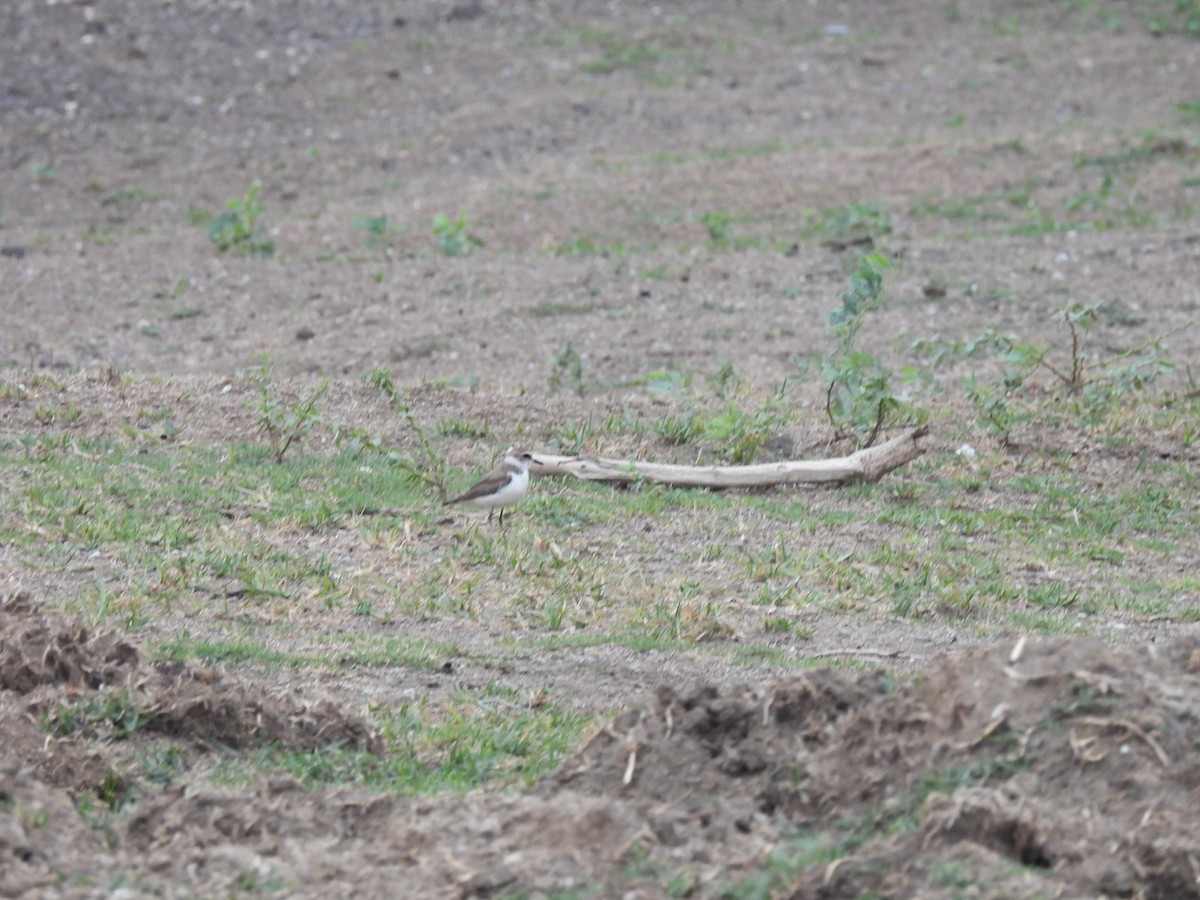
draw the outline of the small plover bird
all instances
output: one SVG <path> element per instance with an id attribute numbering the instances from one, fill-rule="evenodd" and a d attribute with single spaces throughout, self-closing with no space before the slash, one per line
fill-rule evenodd
<path id="1" fill-rule="evenodd" d="M 530 478 L 529 473 L 530 466 L 536 461 L 530 452 L 511 449 L 506 450 L 504 461 L 465 492 L 456 497 L 445 501 L 445 505 L 464 503 L 478 509 L 488 509 L 488 522 L 498 508 L 500 512 L 499 522 L 503 522 L 504 509 L 517 503 L 527 492 Z"/>

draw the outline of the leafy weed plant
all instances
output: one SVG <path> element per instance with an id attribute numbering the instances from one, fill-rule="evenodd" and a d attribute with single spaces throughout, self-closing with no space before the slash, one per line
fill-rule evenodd
<path id="1" fill-rule="evenodd" d="M 399 232 L 399 228 L 390 224 L 387 216 L 382 214 L 377 216 L 365 217 L 354 222 L 354 227 L 367 233 L 367 246 L 373 249 L 384 249 L 388 248 L 392 237 Z"/>
<path id="2" fill-rule="evenodd" d="M 893 385 L 894 375 L 875 355 L 859 347 L 858 338 L 865 318 L 883 304 L 883 272 L 890 264 L 881 254 L 864 257 L 847 290 L 841 296 L 841 306 L 830 313 L 827 332 L 836 342 L 833 353 L 821 361 L 820 370 L 827 383 L 825 412 L 838 440 L 850 439 L 859 447 L 871 446 L 883 430 L 906 419 L 924 417 L 924 411 L 916 409 Z"/>
<path id="3" fill-rule="evenodd" d="M 443 214 L 436 215 L 433 221 L 432 230 L 439 252 L 445 257 L 460 257 L 469 255 L 475 250 L 484 246 L 484 242 L 469 232 L 467 220 L 464 214 L 460 213 L 453 219 Z"/>
<path id="4" fill-rule="evenodd" d="M 790 405 L 785 400 L 786 382 L 774 396 L 748 410 L 732 400 L 716 413 L 710 416 L 704 424 L 703 437 L 718 448 L 719 455 L 732 464 L 741 465 L 753 462 L 769 439 L 778 432 L 780 428 L 790 420 L 792 412 Z"/>
<path id="5" fill-rule="evenodd" d="M 81 732 L 119 739 L 127 738 L 150 722 L 150 716 L 141 709 L 133 692 L 128 689 L 118 690 L 104 690 L 86 693 L 72 700 L 63 700 L 54 708 L 40 717 L 42 729 L 59 737 Z"/>
<path id="6" fill-rule="evenodd" d="M 938 338 L 915 341 L 912 350 L 936 368 L 949 359 L 995 359 L 1003 366 L 1000 379 L 984 383 L 975 372 L 961 382 L 966 396 L 975 408 L 979 421 L 1004 444 L 1008 442 L 1014 428 L 1036 416 L 1037 408 L 1018 402 L 1024 388 L 1032 384 L 1036 372 L 1047 373 L 1063 395 L 1081 400 L 1085 411 L 1094 419 L 1124 402 L 1132 395 L 1142 393 L 1175 368 L 1165 342 L 1169 337 L 1195 325 L 1195 319 L 1111 356 L 1099 357 L 1089 350 L 1089 337 L 1100 316 L 1100 306 L 1071 302 L 1059 308 L 1052 318 L 1066 329 L 1066 347 L 1058 349 L 989 329 L 976 338 L 949 342 Z"/>
<path id="7" fill-rule="evenodd" d="M 806 214 L 807 223 L 803 229 L 804 237 L 818 237 L 835 246 L 852 246 L 872 243 L 876 239 L 892 232 L 892 220 L 890 210 L 882 204 L 866 202 L 857 202 L 847 205 Z"/>
<path id="8" fill-rule="evenodd" d="M 561 390 L 567 389 L 581 397 L 585 394 L 587 386 L 584 377 L 584 370 L 583 359 L 572 343 L 568 342 L 562 350 L 552 356 L 550 361 L 551 371 L 548 381 L 551 392 L 556 393 Z"/>
<path id="9" fill-rule="evenodd" d="M 1200 0 L 1168 0 L 1146 5 L 1154 10 L 1146 20 L 1146 28 L 1151 34 L 1158 35 L 1177 33 L 1200 39 Z"/>
<path id="10" fill-rule="evenodd" d="M 259 388 L 259 397 L 251 403 L 257 414 L 257 426 L 267 437 L 276 461 L 281 463 L 290 448 L 304 441 L 320 421 L 317 405 L 332 384 L 326 378 L 295 402 L 287 403 L 278 396 L 273 385 L 273 367 L 265 354 L 262 363 L 251 370 Z"/>
<path id="11" fill-rule="evenodd" d="M 229 200 L 224 211 L 209 220 L 206 227 L 207 235 L 220 252 L 232 251 L 246 255 L 271 256 L 275 249 L 274 241 L 265 233 L 259 221 L 262 209 L 258 198 L 262 184 L 254 182 L 243 197 Z"/>
<path id="12" fill-rule="evenodd" d="M 710 244 L 716 248 L 722 248 L 728 246 L 730 241 L 731 214 L 726 211 L 710 211 L 700 215 L 699 220 L 708 233 Z"/>
<path id="13" fill-rule="evenodd" d="M 791 419 L 792 409 L 786 401 L 787 382 L 783 383 L 774 395 L 751 406 L 745 405 L 735 397 L 739 381 L 731 363 L 725 362 L 706 380 L 716 397 L 724 402 L 714 408 L 693 392 L 693 378 L 688 374 L 673 370 L 657 370 L 646 377 L 647 391 L 670 399 L 673 408 L 653 422 L 652 429 L 659 438 L 670 444 L 683 445 L 701 440 L 710 446 L 718 459 L 735 464 L 745 464 L 753 461 L 769 438 Z"/>

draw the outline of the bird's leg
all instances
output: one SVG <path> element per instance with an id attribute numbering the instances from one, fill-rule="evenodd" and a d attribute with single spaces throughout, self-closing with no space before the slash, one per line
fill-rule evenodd
<path id="1" fill-rule="evenodd" d="M 494 509 L 490 509 L 489 512 L 488 516 L 486 520 L 487 523 L 490 523 L 492 519 L 494 513 Z"/>
<path id="2" fill-rule="evenodd" d="M 504 511 L 501 507 L 499 514 L 499 523 L 501 527 L 503 527 Z"/>

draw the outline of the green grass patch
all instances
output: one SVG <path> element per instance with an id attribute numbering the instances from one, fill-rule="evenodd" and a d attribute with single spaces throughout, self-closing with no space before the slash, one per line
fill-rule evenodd
<path id="1" fill-rule="evenodd" d="M 1193 402 L 1115 401 L 1091 424 L 1074 413 L 1078 398 L 1042 403 L 1035 413 L 1047 426 L 1072 420 L 1129 461 L 1129 476 L 1101 486 L 1077 470 L 1069 452 L 1026 450 L 1020 465 L 963 467 L 932 458 L 884 481 L 830 491 L 710 492 L 644 484 L 622 489 L 573 481 L 540 481 L 500 529 L 465 511 L 442 512 L 435 486 L 468 484 L 472 474 L 446 470 L 445 449 L 457 442 L 491 440 L 486 421 L 460 416 L 419 425 L 423 449 L 413 456 L 386 450 L 366 432 L 338 429 L 332 450 L 319 420 L 311 438 L 282 458 L 268 442 L 204 447 L 192 443 L 175 407 L 149 405 L 114 438 L 77 438 L 61 415 L 46 415 L 0 444 L 0 467 L 11 504 L 0 520 L 0 536 L 31 569 L 67 571 L 80 559 L 102 559 L 104 578 L 69 578 L 60 598 L 87 620 L 140 628 L 167 615 L 176 624 L 157 654 L 182 661 L 331 671 L 346 666 L 441 667 L 460 649 L 368 633 L 407 620 L 509 629 L 565 648 L 609 643 L 644 651 L 690 649 L 719 653 L 732 634 L 770 635 L 766 645 L 791 637 L 797 610 L 946 622 L 973 629 L 1024 627 L 1053 632 L 1072 631 L 1107 616 L 1192 620 L 1197 582 L 1171 565 L 1200 527 L 1192 467 L 1136 453 L 1140 434 L 1161 431 L 1189 441 Z M 600 445 L 644 447 L 636 456 L 685 462 L 751 459 L 757 442 L 788 426 L 791 409 L 778 395 L 760 399 L 723 365 L 700 380 L 666 370 L 647 380 L 665 400 L 651 416 L 617 412 L 560 429 L 556 439 L 573 452 Z M 74 399 L 53 388 L 8 386 L 9 400 L 33 414 L 43 405 L 70 410 Z M 401 394 L 381 372 L 371 378 L 390 404 Z M 317 635 L 344 635 L 296 641 L 297 622 L 319 624 Z M 191 622 L 203 615 L 234 624 L 214 633 Z"/>
<path id="2" fill-rule="evenodd" d="M 515 692 L 493 684 L 480 693 L 462 693 L 439 705 L 423 702 L 404 704 L 395 709 L 374 711 L 386 747 L 380 755 L 338 746 L 310 752 L 293 752 L 270 748 L 224 759 L 212 775 L 215 782 L 237 785 L 248 784 L 265 773 L 284 772 L 307 787 L 355 784 L 374 790 L 400 794 L 428 794 L 446 790 L 465 791 L 488 785 L 512 783 L 526 785 L 555 767 L 577 742 L 590 719 L 582 714 L 543 703 L 533 706 L 523 701 Z"/>
<path id="3" fill-rule="evenodd" d="M 1200 513 L 1185 500 L 1194 484 L 1189 470 L 1171 466 L 1144 483 L 1132 479 L 1113 491 L 1098 491 L 1056 468 L 997 478 L 978 476 L 850 487 L 814 507 L 809 497 L 782 491 L 753 496 L 646 486 L 626 491 L 574 483 L 544 486 L 512 515 L 504 530 L 474 526 L 433 557 L 414 546 L 395 557 L 416 576 L 395 586 L 382 579 L 351 577 L 315 536 L 350 531 L 366 541 L 395 541 L 396 517 L 377 513 L 394 506 L 412 523 L 433 522 L 433 498 L 380 456 L 357 454 L 298 454 L 276 464 L 268 447 L 244 446 L 210 449 L 159 443 L 148 453 L 136 442 L 79 440 L 68 446 L 7 444 L 0 452 L 5 467 L 22 475 L 13 513 L 0 521 L 0 537 L 49 569 L 79 554 L 102 552 L 113 567 L 113 586 L 84 589 L 70 601 L 86 618 L 142 623 L 157 610 L 213 608 L 235 615 L 247 608 L 351 612 L 367 618 L 473 616 L 499 602 L 513 620 L 559 636 L 556 640 L 616 641 L 641 649 L 673 648 L 720 636 L 732 623 L 713 597 L 729 591 L 777 612 L 811 603 L 827 609 L 883 612 L 915 618 L 1123 610 L 1164 617 L 1186 616 L 1196 585 L 1164 571 L 1200 526 Z M 164 648 L 164 655 L 267 666 L 361 664 L 437 667 L 453 650 L 393 640 L 284 653 L 242 640 Z M 608 535 L 602 556 L 556 555 L 529 542 L 538 533 L 559 542 L 593 531 Z M 666 573 L 647 584 L 602 560 L 660 556 Z M 810 538 L 864 527 L 877 536 L 851 553 Z M 708 534 L 706 541 L 663 547 L 658 527 Z M 777 533 L 736 540 L 748 509 Z M 1145 564 L 1161 566 L 1159 576 L 1129 575 Z M 961 498 L 981 492 L 988 502 L 963 505 Z M 640 523 L 635 529 L 610 530 L 616 521 Z"/>
<path id="4" fill-rule="evenodd" d="M 165 641 L 155 642 L 150 645 L 150 653 L 152 657 L 179 663 L 223 664 L 236 666 L 243 665 L 253 665 L 272 670 L 285 666 L 302 667 L 313 661 L 310 656 L 270 649 L 265 643 L 245 638 L 236 638 L 224 640 L 198 639 L 185 632 L 181 636 Z"/>
<path id="5" fill-rule="evenodd" d="M 155 193 L 136 187 L 131 187 L 117 190 L 105 195 L 101 200 L 102 206 L 134 207 L 163 199 L 164 195 Z"/>
<path id="6" fill-rule="evenodd" d="M 861 243 L 879 238 L 892 232 L 892 218 L 890 210 L 884 204 L 864 201 L 806 213 L 806 221 L 800 233 L 807 238 L 816 238 L 830 243 L 849 244 Z"/>
<path id="7" fill-rule="evenodd" d="M 581 65 L 578 71 L 587 76 L 602 77 L 625 71 L 631 73 L 641 82 L 658 88 L 670 88 L 702 71 L 711 52 L 727 50 L 730 46 L 728 37 L 708 37 L 685 25 L 682 19 L 672 18 L 664 27 L 634 36 L 592 27 L 552 33 L 546 39 L 561 45 L 574 45 L 590 47 L 599 53 Z"/>
<path id="8" fill-rule="evenodd" d="M 287 534 L 339 527 L 377 512 L 384 505 L 412 509 L 418 518 L 428 503 L 399 471 L 380 456 L 367 460 L 356 454 L 289 456 L 283 464 L 274 462 L 271 450 L 261 446 L 197 447 L 174 444 L 145 444 L 138 437 L 129 442 L 106 439 L 71 439 L 67 444 L 39 441 L 0 448 L 0 465 L 22 475 L 12 494 L 12 514 L 0 519 L 0 538 L 52 569 L 81 554 L 102 553 L 115 568 L 113 575 L 121 585 L 121 601 L 110 612 L 146 604 L 169 605 L 178 599 L 216 596 L 224 606 L 275 598 L 303 599 L 308 603 L 343 603 L 350 589 L 342 584 L 340 571 L 323 552 L 309 553 L 287 541 Z M 92 619 L 114 605 L 100 595 L 74 597 L 80 612 Z"/>

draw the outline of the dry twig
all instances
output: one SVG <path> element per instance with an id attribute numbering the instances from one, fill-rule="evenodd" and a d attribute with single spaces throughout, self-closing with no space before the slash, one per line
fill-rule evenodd
<path id="1" fill-rule="evenodd" d="M 838 649 L 805 654 L 806 658 L 812 659 L 829 658 L 848 656 L 861 656 L 885 658 L 905 658 L 905 652 L 898 650 L 856 649 Z"/>
<path id="2" fill-rule="evenodd" d="M 1162 765 L 1166 767 L 1170 765 L 1170 759 L 1155 738 L 1135 723 L 1127 720 L 1085 716 L 1074 720 L 1082 724 L 1105 728 L 1111 727 L 1124 729 L 1143 740 L 1153 751 Z"/>

